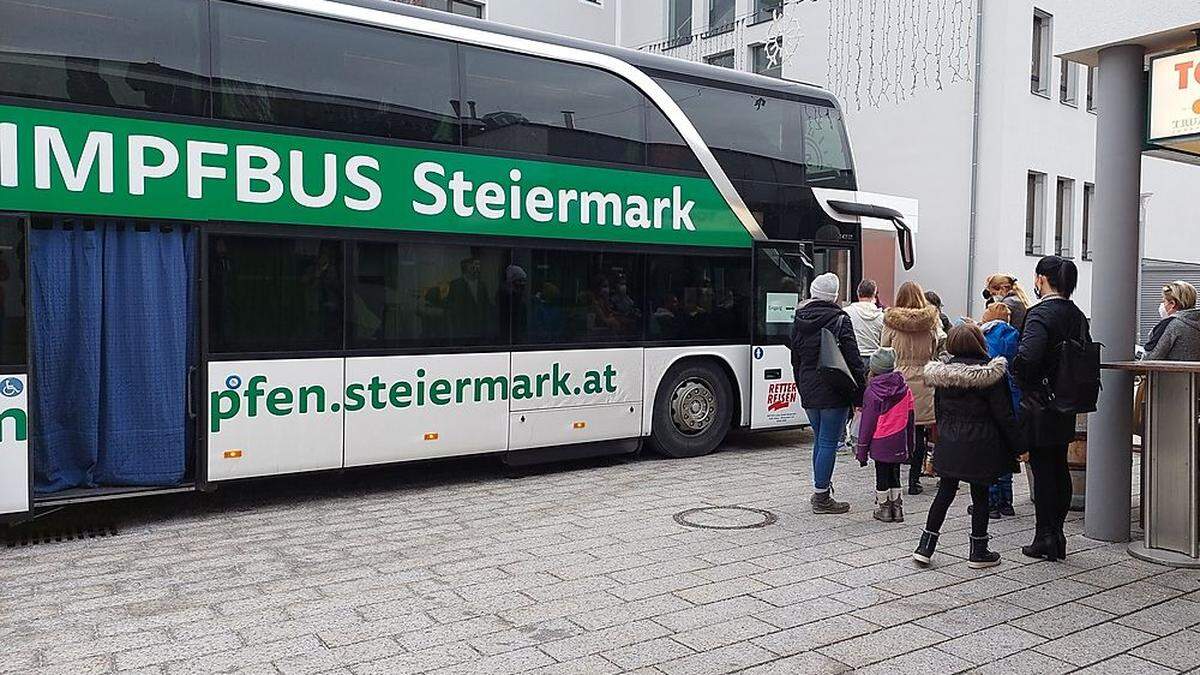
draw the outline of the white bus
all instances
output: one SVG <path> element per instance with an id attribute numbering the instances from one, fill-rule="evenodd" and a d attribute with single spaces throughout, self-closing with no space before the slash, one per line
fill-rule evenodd
<path id="1" fill-rule="evenodd" d="M 0 514 L 20 519 L 40 508 L 82 501 L 214 487 L 223 481 L 483 453 L 523 462 L 639 450 L 644 440 L 672 458 L 712 453 L 731 427 L 778 428 L 803 424 L 786 343 L 792 314 L 814 272 L 837 271 L 848 294 L 862 273 L 863 218 L 894 220 L 904 263 L 911 266 L 911 238 L 897 211 L 861 203 L 838 102 L 819 88 L 487 23 L 382 1 L 276 0 L 0 0 L 0 420 Z"/>

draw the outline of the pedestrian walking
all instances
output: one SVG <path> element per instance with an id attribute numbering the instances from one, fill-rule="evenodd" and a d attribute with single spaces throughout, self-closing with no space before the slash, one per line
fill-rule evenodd
<path id="1" fill-rule="evenodd" d="M 1159 309 L 1160 316 L 1164 317 L 1154 329 L 1146 347 L 1147 351 L 1145 359 L 1150 360 L 1185 361 L 1200 361 L 1200 310 L 1195 309 L 1196 299 L 1196 289 L 1185 282 L 1177 281 L 1163 287 L 1164 300 Z"/>
<path id="2" fill-rule="evenodd" d="M 1162 287 L 1163 299 L 1158 309 L 1160 320 L 1154 327 L 1144 347 L 1146 354 L 1154 352 L 1165 331 L 1178 312 L 1195 309 L 1197 295 L 1195 287 L 1185 281 L 1174 281 Z"/>
<path id="3" fill-rule="evenodd" d="M 1067 461 L 1067 449 L 1075 434 L 1076 413 L 1062 411 L 1052 400 L 1059 388 L 1076 386 L 1075 382 L 1058 382 L 1058 371 L 1070 340 L 1092 342 L 1086 317 L 1070 298 L 1077 285 L 1078 271 L 1073 262 L 1056 256 L 1046 256 L 1037 263 L 1034 290 L 1040 301 L 1029 309 L 1012 369 L 1022 393 L 1020 414 L 1026 431 L 1025 447 L 1028 451 L 1035 498 L 1035 534 L 1031 544 L 1021 549 L 1026 556 L 1054 560 L 1066 558 L 1066 540 L 1063 527 L 1071 502 L 1072 484 Z"/>
<path id="4" fill-rule="evenodd" d="M 813 461 L 814 494 L 811 499 L 812 511 L 817 514 L 846 513 L 849 509 L 849 503 L 836 501 L 833 497 L 832 478 L 838 445 L 844 433 L 851 407 L 859 402 L 865 379 L 865 370 L 850 318 L 837 303 L 840 283 L 836 274 L 826 273 L 815 278 L 810 286 L 810 299 L 797 308 L 793 324 L 791 345 L 792 363 L 799 395 L 814 434 Z M 847 382 L 837 378 L 822 368 L 822 335 L 827 330 L 844 365 Z"/>
<path id="5" fill-rule="evenodd" d="M 866 466 L 868 457 L 874 461 L 876 477 L 876 507 L 873 518 L 882 522 L 903 522 L 904 518 L 900 471 L 900 466 L 912 453 L 915 442 L 915 428 L 913 396 L 902 374 L 895 371 L 896 355 L 892 348 L 880 348 L 869 360 L 869 380 L 864 396 L 856 453 L 860 466 Z"/>
<path id="6" fill-rule="evenodd" d="M 1019 285 L 1017 277 L 1007 274 L 993 274 L 986 279 L 983 296 L 988 305 L 998 301 L 1008 305 L 1011 311 L 1010 323 L 1019 331 L 1023 331 L 1027 312 L 1032 303 L 1024 289 Z"/>
<path id="7" fill-rule="evenodd" d="M 860 354 L 865 361 L 879 349 L 884 325 L 883 320 L 883 311 L 877 303 L 877 283 L 872 280 L 864 280 L 857 286 L 857 302 L 848 305 L 845 310 L 853 325 L 856 339 L 858 343 Z"/>
<path id="8" fill-rule="evenodd" d="M 1019 332 L 1010 324 L 1011 310 L 1009 306 L 1003 303 L 996 303 L 988 307 L 983 316 L 980 328 L 983 333 L 989 357 L 1004 357 L 1010 364 L 1016 355 L 1019 343 Z M 1006 472 L 1001 474 L 991 486 L 989 498 L 989 517 L 994 520 L 1004 516 L 1015 516 L 1015 510 L 1013 504 L 1012 472 Z M 1019 406 L 1020 394 L 1010 371 L 1005 378 L 1010 391 L 1014 413 L 1019 421 Z"/>
<path id="9" fill-rule="evenodd" d="M 908 493 L 914 496 L 923 492 L 920 479 L 927 452 L 927 445 L 931 427 L 935 422 L 934 391 L 923 378 L 925 365 L 934 360 L 938 352 L 938 330 L 939 322 L 937 309 L 928 303 L 919 284 L 911 281 L 902 284 L 897 293 L 895 306 L 885 310 L 881 345 L 896 349 L 897 369 L 904 377 L 914 396 L 916 432 L 915 447 L 910 460 Z"/>
<path id="10" fill-rule="evenodd" d="M 969 484 L 973 507 L 968 561 L 971 568 L 983 568 L 999 564 L 1000 555 L 988 549 L 988 509 L 989 487 L 1000 474 L 1012 471 L 1015 463 L 1020 431 L 1013 413 L 1011 395 L 1006 379 L 1008 369 L 1004 357 L 990 358 L 984 337 L 978 326 L 965 324 L 952 328 L 947 340 L 948 361 L 929 363 L 924 369 L 924 378 L 934 387 L 939 431 L 933 457 L 934 466 L 939 478 L 938 491 L 929 509 L 925 529 L 912 558 L 922 565 L 930 564 L 946 514 L 958 491 L 961 481 Z"/>

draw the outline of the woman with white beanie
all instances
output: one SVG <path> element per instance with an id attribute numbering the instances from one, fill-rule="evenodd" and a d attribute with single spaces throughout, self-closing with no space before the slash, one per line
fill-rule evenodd
<path id="1" fill-rule="evenodd" d="M 865 381 L 865 371 L 851 320 L 838 304 L 840 281 L 836 274 L 826 273 L 816 277 L 810 285 L 810 299 L 797 308 L 793 325 L 791 346 L 792 364 L 800 398 L 814 433 L 813 462 L 814 493 L 811 499 L 813 513 L 846 513 L 849 509 L 849 503 L 835 501 L 832 496 L 832 476 L 837 450 L 852 406 L 859 401 Z M 823 376 L 818 370 L 822 329 L 828 329 L 835 339 L 854 380 L 854 391 L 849 392 Z"/>

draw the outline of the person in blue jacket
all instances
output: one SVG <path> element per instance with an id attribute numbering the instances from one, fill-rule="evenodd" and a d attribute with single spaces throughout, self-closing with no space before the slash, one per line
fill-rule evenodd
<path id="1" fill-rule="evenodd" d="M 981 327 L 990 357 L 1003 357 L 1011 363 L 1018 351 L 1020 333 L 1011 323 L 1011 309 L 1004 303 L 993 303 L 985 310 Z M 1007 473 L 1000 476 L 990 489 L 989 516 L 993 519 L 1015 515 L 1013 500 L 1012 473 Z M 1020 391 L 1010 372 L 1007 376 L 1015 416 L 1020 414 Z"/>

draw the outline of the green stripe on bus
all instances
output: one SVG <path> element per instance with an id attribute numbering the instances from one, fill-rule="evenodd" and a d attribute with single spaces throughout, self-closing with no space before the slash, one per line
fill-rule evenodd
<path id="1" fill-rule="evenodd" d="M 752 239 L 711 182 L 703 178 L 415 148 L 12 106 L 0 106 L 0 209 L 151 218 L 236 221 L 659 244 L 747 247 Z"/>

